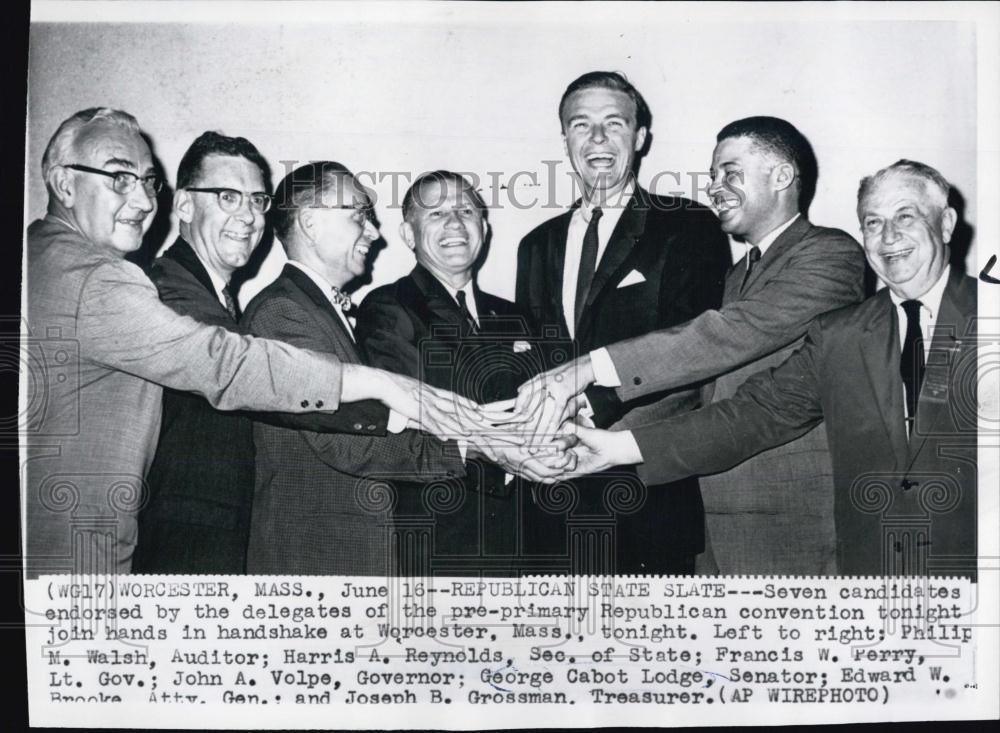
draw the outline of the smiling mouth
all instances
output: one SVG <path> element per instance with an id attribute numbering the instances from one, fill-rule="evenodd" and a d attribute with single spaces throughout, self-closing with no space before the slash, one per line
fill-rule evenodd
<path id="1" fill-rule="evenodd" d="M 615 156 L 608 153 L 594 153 L 587 155 L 585 159 L 590 166 L 603 169 L 611 168 L 615 162 Z"/>
<path id="2" fill-rule="evenodd" d="M 907 249 L 891 252 L 886 252 L 880 253 L 881 258 L 888 263 L 890 263 L 907 258 L 912 253 L 915 248 L 907 248 Z"/>
<path id="3" fill-rule="evenodd" d="M 357 242 L 354 248 L 356 253 L 360 254 L 362 257 L 366 257 L 371 247 L 371 242 Z"/>
<path id="4" fill-rule="evenodd" d="M 468 240 L 463 237 L 453 237 L 442 239 L 439 243 L 439 245 L 444 248 L 464 246 L 468 246 Z"/>
<path id="5" fill-rule="evenodd" d="M 124 226 L 136 229 L 140 231 L 145 220 L 145 217 L 141 218 L 135 219 L 116 219 L 116 222 Z"/>
<path id="6" fill-rule="evenodd" d="M 223 232 L 223 236 L 231 240 L 241 244 L 245 244 L 249 243 L 251 236 L 250 231 L 244 234 L 240 234 L 232 232 Z"/>

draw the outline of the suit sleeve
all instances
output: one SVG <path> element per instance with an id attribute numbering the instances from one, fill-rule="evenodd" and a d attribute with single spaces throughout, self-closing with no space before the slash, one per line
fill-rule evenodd
<path id="1" fill-rule="evenodd" d="M 754 375 L 741 386 L 734 396 L 693 412 L 685 413 L 667 420 L 631 429 L 645 461 L 636 468 L 640 478 L 649 485 L 675 481 L 690 475 L 704 475 L 726 470 L 764 450 L 784 444 L 808 432 L 823 419 L 818 367 L 822 346 L 821 325 L 817 322 L 800 348 L 778 367 Z"/>
<path id="2" fill-rule="evenodd" d="M 174 389 L 202 394 L 218 410 L 246 409 L 297 412 L 319 409 L 337 410 L 341 391 L 342 365 L 335 356 L 300 350 L 284 344 L 240 335 L 221 327 L 205 325 L 189 317 L 179 315 L 159 300 L 157 290 L 137 266 L 123 260 L 101 264 L 89 274 L 82 290 L 78 318 L 81 357 Z"/>
<path id="3" fill-rule="evenodd" d="M 714 216 L 706 210 L 690 211 L 683 234 L 671 245 L 673 252 L 661 278 L 659 301 L 657 305 L 659 329 L 669 329 L 689 322 L 707 312 L 719 308 L 722 302 L 726 274 L 730 264 L 730 250 L 727 237 L 723 234 Z M 622 420 L 637 403 L 633 401 L 623 401 L 620 390 L 592 385 L 585 393 L 594 411 L 594 422 L 598 427 L 609 426 Z M 645 397 L 655 393 L 651 391 L 640 396 Z M 678 383 L 675 387 L 688 386 Z"/>
<path id="4" fill-rule="evenodd" d="M 708 310 L 687 323 L 623 341 L 607 347 L 623 385 L 615 391 L 624 402 L 644 395 L 703 381 L 774 352 L 803 335 L 818 315 L 861 300 L 864 263 L 860 246 L 843 232 L 830 232 L 812 246 L 802 248 L 777 275 L 751 297 L 737 300 L 718 309 Z"/>
<path id="5" fill-rule="evenodd" d="M 361 477 L 376 473 L 403 473 L 410 477 L 428 478 L 465 475 L 462 460 L 455 445 L 443 443 L 435 437 L 411 430 L 376 438 L 367 434 L 355 435 L 338 432 L 321 433 L 301 428 L 300 433 L 321 461 L 343 473 Z M 259 301 L 247 314 L 246 325 L 251 332 L 261 336 L 315 349 L 328 348 L 317 339 L 318 328 L 309 313 L 291 299 L 278 296 Z"/>

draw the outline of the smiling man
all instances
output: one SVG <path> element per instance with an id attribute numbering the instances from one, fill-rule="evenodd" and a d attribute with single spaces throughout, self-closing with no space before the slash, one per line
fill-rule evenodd
<path id="1" fill-rule="evenodd" d="M 358 313 L 358 337 L 372 365 L 404 374 L 484 403 L 514 396 L 518 384 L 538 370 L 529 367 L 542 357 L 535 352 L 520 359 L 514 350 L 533 334 L 530 323 L 514 304 L 481 290 L 474 276 L 485 247 L 488 230 L 485 202 L 464 177 L 451 171 L 435 171 L 416 178 L 404 197 L 401 236 L 418 260 L 410 275 L 368 293 Z M 510 574 L 517 558 L 516 481 L 506 482 L 503 469 L 485 460 L 469 461 L 466 480 L 445 486 L 412 486 L 400 493 L 396 516 L 400 526 L 432 528 L 431 542 L 422 539 L 412 544 L 401 543 L 400 567 L 407 573 Z"/>
<path id="2" fill-rule="evenodd" d="M 380 575 L 396 571 L 385 505 L 380 510 L 369 487 L 395 482 L 400 476 L 416 480 L 459 480 L 466 473 L 457 446 L 410 429 L 379 403 L 357 403 L 338 411 L 353 420 L 355 429 L 258 421 L 253 428 L 256 447 L 256 484 L 247 563 L 248 572 L 270 574 L 325 574 Z M 275 232 L 289 259 L 281 274 L 251 301 L 242 322 L 251 333 L 336 355 L 345 365 L 365 362 L 364 351 L 357 345 L 349 314 L 352 305 L 344 287 L 365 273 L 370 247 L 379 238 L 370 195 L 343 165 L 327 160 L 302 166 L 289 173 L 276 189 Z"/>
<path id="3" fill-rule="evenodd" d="M 948 205 L 949 185 L 938 171 L 922 163 L 901 160 L 861 181 L 857 208 L 867 261 L 888 287 L 865 302 L 818 317 L 802 347 L 776 368 L 752 376 L 730 397 L 702 410 L 628 432 L 581 431 L 582 445 L 576 448 L 584 471 L 640 462 L 639 474 L 658 480 L 721 471 L 758 453 L 809 433 L 824 419 L 833 468 L 837 571 L 845 575 L 976 575 L 977 437 L 977 281 L 949 268 L 949 243 L 958 217 Z"/>
<path id="4" fill-rule="evenodd" d="M 723 231 L 733 237 L 733 266 L 726 275 L 722 304 L 670 328 L 647 328 L 651 332 L 603 347 L 521 389 L 524 398 L 544 382 L 556 405 L 566 401 L 565 394 L 594 383 L 615 388 L 608 402 L 627 405 L 659 392 L 713 380 L 703 391 L 703 402 L 727 398 L 751 375 L 781 363 L 800 344 L 812 320 L 820 314 L 861 300 L 864 260 L 859 244 L 842 231 L 813 225 L 805 218 L 817 171 L 810 144 L 788 121 L 772 117 L 750 117 L 729 123 L 719 131 L 712 157 L 708 192 Z M 700 478 L 711 550 L 698 558 L 699 574 L 830 574 L 836 566 L 830 463 L 822 426 L 793 443 L 761 454 L 726 472 Z"/>
<path id="5" fill-rule="evenodd" d="M 564 146 L 583 193 L 570 210 L 540 225 L 523 239 L 518 250 L 517 301 L 543 326 L 572 341 L 582 354 L 620 340 L 682 323 L 721 303 L 723 278 L 729 265 L 729 246 L 710 210 L 685 198 L 656 196 L 637 185 L 635 175 L 642 155 L 648 146 L 653 116 L 640 92 L 619 73 L 598 71 L 581 76 L 567 87 L 557 108 Z M 526 530 L 537 553 L 564 556 L 572 544 L 565 528 L 575 515 L 598 515 L 615 527 L 614 557 L 603 558 L 588 572 L 655 573 L 691 573 L 704 544 L 702 503 L 697 480 L 687 480 L 668 491 L 648 491 L 631 477 L 605 476 L 579 482 L 580 502 L 573 512 L 555 511 L 545 495 L 529 511 Z M 696 407 L 701 399 L 695 387 L 624 405 L 609 388 L 593 387 L 586 392 L 597 426 L 641 424 Z M 612 495 L 622 484 L 621 477 L 629 487 L 631 499 L 622 504 Z"/>
<path id="6" fill-rule="evenodd" d="M 203 397 L 168 388 L 164 393 L 162 426 L 154 460 L 147 477 L 149 497 L 139 516 L 139 538 L 133 562 L 134 572 L 163 573 L 244 573 L 254 482 L 254 453 L 252 423 L 243 413 L 216 410 Z M 250 141 L 209 131 L 199 136 L 185 153 L 179 165 L 173 210 L 179 222 L 180 237 L 151 267 L 150 278 L 156 284 L 161 300 L 175 311 L 209 324 L 239 331 L 235 294 L 228 287 L 234 273 L 247 262 L 263 235 L 266 213 L 271 206 L 269 165 Z"/>
<path id="7" fill-rule="evenodd" d="M 219 410 L 271 410 L 281 414 L 337 410 L 341 403 L 376 398 L 437 433 L 452 432 L 460 427 L 453 413 L 475 407 L 399 376 L 353 364 L 343 364 L 333 355 L 298 349 L 266 339 L 255 339 L 181 315 L 160 302 L 152 282 L 123 256 L 139 248 L 157 207 L 156 196 L 162 183 L 135 117 L 111 108 L 89 108 L 66 119 L 51 138 L 42 159 L 42 172 L 48 191 L 48 214 L 27 228 L 26 380 L 32 393 L 20 428 L 27 441 L 24 503 L 26 507 L 26 577 L 49 573 L 101 574 L 130 571 L 137 537 L 136 517 L 160 428 L 162 387 L 192 391 L 206 398 Z M 248 243 L 246 226 L 233 232 Z"/>

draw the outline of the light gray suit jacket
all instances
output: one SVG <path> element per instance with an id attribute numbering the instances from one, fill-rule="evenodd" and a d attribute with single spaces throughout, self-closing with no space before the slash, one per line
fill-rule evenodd
<path id="1" fill-rule="evenodd" d="M 288 412 L 338 408 L 342 367 L 336 357 L 295 350 L 284 344 L 250 338 L 179 315 L 160 302 L 156 288 L 138 267 L 95 245 L 58 218 L 35 221 L 28 229 L 27 315 L 29 408 L 22 429 L 28 440 L 25 489 L 28 578 L 45 573 L 90 573 L 129 572 L 137 535 L 136 516 L 144 492 L 143 481 L 155 451 L 160 425 L 162 386 L 203 394 L 216 409 L 261 409 Z"/>
<path id="2" fill-rule="evenodd" d="M 728 273 L 722 307 L 676 327 L 608 347 L 623 384 L 618 392 L 624 399 L 717 376 L 714 385 L 706 387 L 705 403 L 730 397 L 749 376 L 778 365 L 799 346 L 812 320 L 821 314 L 862 300 L 864 259 L 860 245 L 843 231 L 814 226 L 802 215 L 766 250 L 744 286 L 745 258 Z M 711 552 L 699 558 L 699 573 L 823 575 L 835 572 L 832 469 L 822 424 L 793 442 L 761 453 L 725 472 L 701 478 Z"/>

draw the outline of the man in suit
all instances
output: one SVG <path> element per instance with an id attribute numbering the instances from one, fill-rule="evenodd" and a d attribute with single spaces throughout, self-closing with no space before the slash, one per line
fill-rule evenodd
<path id="1" fill-rule="evenodd" d="M 688 415 L 621 433 L 581 430 L 582 444 L 576 448 L 583 471 L 621 463 L 641 463 L 639 473 L 655 481 L 723 470 L 755 454 L 806 434 L 825 419 L 833 469 L 838 571 L 846 575 L 965 575 L 976 578 L 977 412 L 976 280 L 950 269 L 948 244 L 957 221 L 956 211 L 948 206 L 949 185 L 939 172 L 924 164 L 903 159 L 860 182 L 858 213 L 868 262 L 887 287 L 865 302 L 822 315 L 814 322 L 802 347 L 775 369 L 752 376 L 731 397 Z"/>
<path id="2" fill-rule="evenodd" d="M 462 401 L 395 375 L 355 365 L 343 365 L 336 357 L 261 339 L 254 339 L 180 315 L 160 302 L 154 285 L 124 255 L 139 248 L 156 210 L 156 195 L 162 184 L 135 117 L 117 110 L 95 107 L 74 114 L 60 125 L 43 154 L 42 171 L 49 193 L 47 216 L 29 226 L 27 244 L 27 339 L 29 380 L 36 396 L 22 428 L 28 440 L 25 479 L 27 578 L 47 573 L 129 573 L 137 535 L 136 516 L 159 431 L 162 387 L 197 392 L 218 409 L 252 409 L 294 413 L 335 410 L 343 403 L 375 397 L 442 433 L 457 429 L 456 409 L 467 409 Z"/>
<path id="3" fill-rule="evenodd" d="M 804 215 L 815 183 L 815 163 L 808 140 L 790 123 L 773 117 L 752 117 L 729 123 L 717 135 L 708 191 L 724 231 L 740 241 L 734 245 L 735 264 L 727 273 L 722 308 L 708 310 L 690 321 L 598 349 L 572 365 L 570 373 L 582 386 L 592 381 L 617 388 L 611 401 L 627 402 L 666 389 L 716 380 L 704 390 L 705 403 L 729 397 L 750 376 L 779 364 L 800 345 L 810 322 L 820 314 L 862 299 L 864 259 L 857 242 L 842 231 L 812 225 Z M 832 474 L 823 425 L 791 443 L 757 455 L 727 471 L 701 478 L 710 550 L 698 559 L 698 573 L 823 575 L 835 572 Z"/>
<path id="4" fill-rule="evenodd" d="M 541 347 L 528 349 L 532 331 L 526 318 L 512 303 L 480 290 L 473 273 L 483 253 L 488 229 L 485 202 L 461 175 L 447 171 L 434 171 L 417 178 L 404 196 L 401 236 L 416 255 L 417 264 L 409 275 L 369 293 L 358 312 L 358 337 L 372 365 L 412 377 L 483 403 L 513 396 L 520 382 L 538 371 Z M 506 478 L 503 469 L 487 460 L 470 461 L 467 480 L 445 488 L 429 487 L 422 493 L 415 488 L 402 497 L 395 516 L 399 525 L 433 525 L 430 547 L 419 553 L 404 553 L 400 563 L 412 572 L 509 574 L 519 551 L 515 482 Z M 515 455 L 496 456 L 493 448 L 486 455 L 523 470 Z"/>
<path id="5" fill-rule="evenodd" d="M 139 538 L 133 562 L 133 572 L 244 574 L 253 492 L 253 436 L 250 418 L 239 412 L 215 410 L 203 397 L 167 388 L 163 397 L 163 415 L 157 451 L 147 477 L 149 498 L 139 514 Z M 245 264 L 261 239 L 269 203 L 270 175 L 266 161 L 254 145 L 243 137 L 229 137 L 210 131 L 199 136 L 181 158 L 173 209 L 179 221 L 180 237 L 151 267 L 150 279 L 156 284 L 161 300 L 178 313 L 191 316 L 201 322 L 239 331 L 235 294 L 229 286 L 233 273 Z"/>
<path id="6" fill-rule="evenodd" d="M 254 425 L 257 476 L 247 564 L 250 573 L 384 575 L 394 570 L 388 512 L 394 501 L 404 501 L 405 490 L 393 485 L 401 477 L 457 481 L 466 473 L 456 443 L 446 443 L 414 430 L 381 436 L 326 433 L 258 422 Z M 378 237 L 368 195 L 347 169 L 335 162 L 316 162 L 294 170 L 278 185 L 274 230 L 289 259 L 280 276 L 253 299 L 242 320 L 249 332 L 317 351 L 334 354 L 345 364 L 362 363 L 363 357 L 347 314 L 351 302 L 343 289 L 351 281 L 364 273 L 370 247 Z M 374 431 L 378 420 L 398 432 L 409 422 L 381 416 L 367 417 L 359 414 L 359 426 Z"/>
<path id="7" fill-rule="evenodd" d="M 540 225 L 523 239 L 518 250 L 517 302 L 544 326 L 553 327 L 584 353 L 625 338 L 683 323 L 720 304 L 724 274 L 729 264 L 728 244 L 710 210 L 687 199 L 655 196 L 636 184 L 635 172 L 649 132 L 652 116 L 641 94 L 620 73 L 591 71 L 569 84 L 559 104 L 559 114 L 566 151 L 582 186 L 582 199 L 565 213 Z M 578 484 L 579 502 L 574 512 L 555 511 L 544 495 L 527 522 L 539 543 L 538 552 L 565 552 L 568 541 L 566 523 L 572 516 L 599 515 L 615 523 L 615 556 L 583 571 L 633 573 L 691 573 L 704 544 L 702 504 L 697 481 L 689 478 L 667 491 L 639 485 L 632 476 L 610 475 L 583 480 Z M 586 392 L 596 424 L 603 427 L 636 425 L 695 408 L 701 397 L 694 387 L 623 404 L 608 388 L 592 388 Z M 614 496 L 625 485 L 628 499 Z"/>

